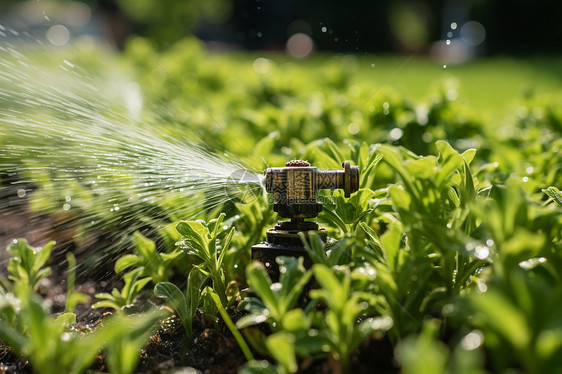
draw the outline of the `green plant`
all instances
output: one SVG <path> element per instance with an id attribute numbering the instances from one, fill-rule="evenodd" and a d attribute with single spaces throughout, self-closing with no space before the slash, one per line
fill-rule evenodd
<path id="1" fill-rule="evenodd" d="M 228 230 L 226 226 L 222 227 L 225 214 L 221 213 L 218 218 L 211 220 L 207 223 L 199 221 L 181 221 L 176 224 L 176 228 L 183 237 L 179 247 L 188 254 L 194 255 L 201 261 L 194 265 L 198 268 L 200 272 L 211 279 L 213 288 L 220 298 L 222 305 L 229 305 L 227 298 L 227 282 L 223 265 L 224 258 L 229 248 L 234 232 L 234 228 Z"/>
<path id="2" fill-rule="evenodd" d="M 111 373 L 122 374 L 128 374 L 134 371 L 140 358 L 140 351 L 146 345 L 149 338 L 156 330 L 157 326 L 156 322 L 162 317 L 161 311 L 152 311 L 137 315 L 127 315 L 120 313 L 110 317 L 108 321 L 104 321 L 104 325 L 100 330 L 100 335 L 105 338 L 104 347 L 106 362 Z"/>
<path id="3" fill-rule="evenodd" d="M 237 321 L 237 328 L 242 328 L 265 322 L 267 322 L 275 331 L 279 331 L 289 327 L 293 322 L 295 313 L 299 313 L 299 309 L 293 309 L 296 305 L 299 298 L 312 274 L 305 271 L 303 264 L 303 258 L 281 257 L 276 258 L 280 268 L 280 281 L 274 284 L 267 273 L 263 264 L 259 262 L 253 262 L 249 264 L 246 270 L 247 279 L 250 286 L 260 298 L 247 297 L 239 304 L 239 308 L 249 311 L 251 313 Z"/>
<path id="4" fill-rule="evenodd" d="M 111 293 L 100 293 L 96 294 L 96 298 L 100 300 L 93 305 L 96 308 L 112 308 L 117 310 L 125 306 L 132 304 L 134 300 L 141 290 L 151 281 L 150 277 L 140 278 L 143 272 L 143 268 L 138 268 L 125 274 L 123 277 L 124 284 L 121 290 L 114 288 Z"/>
<path id="5" fill-rule="evenodd" d="M 562 207 L 562 194 L 559 190 L 558 188 L 552 186 L 542 191 L 547 194 L 551 200 L 555 202 L 559 207 Z"/>
<path id="6" fill-rule="evenodd" d="M 351 289 L 351 278 L 349 270 L 344 267 L 337 269 L 335 275 L 333 270 L 322 264 L 315 264 L 312 269 L 315 278 L 322 288 L 310 291 L 311 297 L 323 302 L 328 308 L 325 314 L 325 323 L 319 329 L 318 335 L 325 339 L 325 343 L 328 347 L 330 354 L 340 363 L 343 372 L 350 372 L 350 358 L 353 352 L 365 338 L 374 333 L 382 334 L 393 326 L 393 319 L 387 316 L 381 317 L 370 317 L 363 314 L 369 304 L 373 305 L 377 303 L 377 299 L 370 293 Z"/>
<path id="7" fill-rule="evenodd" d="M 11 256 L 10 261 L 8 265 L 9 279 L 15 282 L 26 284 L 32 289 L 36 289 L 38 281 L 51 273 L 50 267 L 44 267 L 50 255 L 55 242 L 51 241 L 41 248 L 37 248 L 31 247 L 25 239 L 17 239 L 10 244 L 7 249 Z"/>
<path id="8" fill-rule="evenodd" d="M 142 276 L 150 277 L 152 282 L 157 283 L 167 281 L 169 277 L 170 268 L 175 261 L 182 255 L 182 251 L 178 249 L 170 253 L 158 253 L 155 243 L 138 232 L 133 233 L 133 240 L 137 254 L 129 254 L 119 258 L 115 265 L 115 272 L 119 273 L 131 267 L 136 268 L 143 267 Z"/>
<path id="9" fill-rule="evenodd" d="M 349 253 L 349 243 L 343 239 L 329 247 L 327 251 L 326 245 L 322 240 L 318 234 L 314 233 L 309 234 L 308 239 L 303 233 L 299 233 L 299 235 L 306 251 L 314 263 L 320 263 L 330 267 L 343 264 L 349 262 L 349 256 L 345 256 L 347 251 Z"/>
<path id="10" fill-rule="evenodd" d="M 208 294 L 209 294 L 216 306 L 223 320 L 232 334 L 235 338 L 237 342 L 243 353 L 248 361 L 250 361 L 254 359 L 253 355 L 250 350 L 244 339 L 236 327 L 225 309 L 225 306 L 221 302 L 220 297 L 213 290 L 209 290 Z"/>
<path id="11" fill-rule="evenodd" d="M 249 361 L 246 365 L 241 368 L 240 372 L 247 374 L 258 373 L 267 374 L 271 373 L 280 374 L 288 374 L 297 372 L 298 366 L 296 356 L 295 338 L 293 334 L 285 331 L 281 331 L 268 336 L 265 342 L 265 346 L 267 350 L 272 356 L 278 364 L 274 365 L 267 361 Z"/>
<path id="12" fill-rule="evenodd" d="M 77 304 L 81 304 L 86 302 L 89 300 L 89 296 L 83 293 L 74 290 L 75 286 L 76 272 L 76 260 L 73 254 L 69 252 L 66 256 L 68 264 L 67 286 L 67 290 L 65 302 L 65 313 L 73 313 L 75 309 Z"/>
<path id="13" fill-rule="evenodd" d="M 189 340 L 193 339 L 193 333 L 192 329 L 193 319 L 197 311 L 199 305 L 201 294 L 201 286 L 204 281 L 200 279 L 200 275 L 197 269 L 195 268 L 190 271 L 188 276 L 186 289 L 184 294 L 175 284 L 168 282 L 161 282 L 157 284 L 154 289 L 154 294 L 158 297 L 165 299 L 169 304 L 181 320 Z"/>
<path id="14" fill-rule="evenodd" d="M 55 318 L 51 317 L 42 304 L 24 282 L 15 286 L 15 291 L 19 301 L 17 312 L 18 323 L 11 327 L 5 319 L 0 324 L 0 338 L 8 343 L 10 347 L 18 353 L 29 359 L 36 373 L 81 373 L 90 366 L 101 348 L 104 339 L 100 333 L 92 334 L 82 337 L 79 332 L 69 328 L 76 318 L 74 314 L 67 313 Z M 11 307 L 3 303 L 2 312 Z"/>
<path id="15" fill-rule="evenodd" d="M 478 330 L 473 330 L 464 335 L 451 351 L 445 344 L 439 340 L 439 321 L 435 320 L 429 320 L 424 323 L 421 333 L 415 336 L 410 336 L 403 340 L 397 345 L 396 352 L 396 357 L 399 361 L 404 374 L 443 374 L 447 373 L 472 374 L 482 374 L 486 372 L 483 368 L 482 345 L 483 339 L 482 332 Z"/>

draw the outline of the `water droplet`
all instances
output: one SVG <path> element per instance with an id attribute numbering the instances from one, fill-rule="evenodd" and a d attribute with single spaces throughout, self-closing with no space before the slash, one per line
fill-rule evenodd
<path id="1" fill-rule="evenodd" d="M 306 34 L 302 33 L 296 33 L 289 38 L 286 44 L 286 50 L 292 57 L 301 58 L 307 57 L 313 51 L 314 47 L 314 42 L 310 36 Z"/>
<path id="2" fill-rule="evenodd" d="M 360 131 L 360 127 L 357 123 L 353 122 L 348 125 L 348 131 L 351 135 L 355 135 Z"/>
<path id="3" fill-rule="evenodd" d="M 480 245 L 475 248 L 474 252 L 477 258 L 481 260 L 486 259 L 489 255 L 489 248 L 486 246 Z"/>
<path id="4" fill-rule="evenodd" d="M 71 200 L 71 196 L 65 196 L 65 200 L 66 202 L 70 202 Z"/>
<path id="5" fill-rule="evenodd" d="M 18 189 L 17 192 L 17 196 L 21 198 L 25 197 L 26 195 L 26 191 L 23 189 Z"/>
<path id="6" fill-rule="evenodd" d="M 461 347 L 466 350 L 469 351 L 479 348 L 482 344 L 484 340 L 484 336 L 482 332 L 478 330 L 473 330 L 473 331 L 466 335 L 461 341 Z"/>
<path id="7" fill-rule="evenodd" d="M 449 31 L 447 34 L 448 39 L 449 38 L 452 38 L 453 37 L 453 33 Z"/>
<path id="8" fill-rule="evenodd" d="M 400 139 L 403 135 L 404 133 L 402 129 L 398 128 L 395 128 L 391 130 L 389 134 L 390 138 L 395 141 Z"/>
<path id="9" fill-rule="evenodd" d="M 425 132 L 422 136 L 422 140 L 426 143 L 430 143 L 433 139 L 433 135 L 429 132 Z"/>
<path id="10" fill-rule="evenodd" d="M 58 24 L 53 26 L 49 28 L 46 34 L 47 39 L 55 46 L 62 46 L 68 43 L 70 39 L 70 31 L 63 25 Z"/>
<path id="11" fill-rule="evenodd" d="M 371 68 L 374 68 L 375 67 L 375 63 L 372 63 L 371 66 Z"/>
<path id="12" fill-rule="evenodd" d="M 446 63 L 445 65 L 444 63 L 443 68 L 446 69 L 447 67 Z"/>
<path id="13" fill-rule="evenodd" d="M 66 211 L 68 211 L 71 207 L 71 205 L 67 203 L 66 202 L 63 206 L 63 210 Z"/>
<path id="14" fill-rule="evenodd" d="M 327 28 L 326 27 L 322 27 L 321 30 L 323 33 L 327 32 Z"/>
<path id="15" fill-rule="evenodd" d="M 449 39 L 446 40 L 446 45 L 450 45 L 451 44 L 451 40 Z"/>
<path id="16" fill-rule="evenodd" d="M 494 241 L 492 239 L 488 239 L 487 241 L 486 239 L 486 245 L 489 246 L 489 247 L 494 245 Z"/>
<path id="17" fill-rule="evenodd" d="M 522 180 L 524 183 L 528 182 L 529 178 L 525 176 L 525 177 L 522 178 Z"/>
<path id="18" fill-rule="evenodd" d="M 479 291 L 483 293 L 487 291 L 488 288 L 486 283 L 481 279 L 480 278 L 477 282 L 477 286 L 479 290 Z"/>
<path id="19" fill-rule="evenodd" d="M 258 38 L 261 38 L 262 37 L 262 33 L 261 32 L 257 32 L 257 34 L 256 34 Z"/>
<path id="20" fill-rule="evenodd" d="M 456 22 L 452 22 L 450 26 L 452 30 L 456 30 L 457 28 L 457 24 Z"/>
<path id="21" fill-rule="evenodd" d="M 265 58 L 257 58 L 253 63 L 253 68 L 255 72 L 259 74 L 263 74 L 267 73 L 270 69 L 271 64 L 269 60 Z"/>

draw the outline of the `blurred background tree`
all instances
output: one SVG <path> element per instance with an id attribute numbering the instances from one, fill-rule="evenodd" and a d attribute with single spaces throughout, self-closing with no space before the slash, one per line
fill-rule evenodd
<path id="1" fill-rule="evenodd" d="M 370 0 L 343 1 L 339 0 L 180 0 L 83 0 L 92 14 L 90 23 L 79 30 L 70 22 L 62 23 L 74 35 L 88 33 L 109 39 L 118 47 L 122 47 L 125 39 L 130 35 L 141 35 L 149 38 L 163 48 L 188 35 L 195 35 L 207 42 L 218 42 L 221 46 L 231 48 L 283 50 L 294 34 L 305 35 L 298 40 L 311 44 L 314 49 L 350 53 L 431 51 L 435 41 L 461 41 L 469 48 L 461 53 L 492 54 L 561 53 L 562 28 L 559 19 L 562 12 L 562 2 L 555 0 L 540 0 L 530 3 L 525 0 Z M 0 3 L 0 23 L 19 26 L 39 25 L 45 15 L 54 22 L 79 2 L 65 0 L 25 1 L 5 0 Z"/>

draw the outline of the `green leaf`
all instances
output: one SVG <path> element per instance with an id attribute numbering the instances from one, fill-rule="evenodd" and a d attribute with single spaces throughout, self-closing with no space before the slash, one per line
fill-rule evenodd
<path id="1" fill-rule="evenodd" d="M 384 250 L 385 257 L 388 261 L 388 265 L 395 271 L 399 270 L 398 269 L 398 264 L 397 260 L 403 233 L 402 232 L 398 225 L 399 224 L 392 222 L 386 232 L 382 235 L 381 239 L 381 243 Z"/>
<path id="2" fill-rule="evenodd" d="M 64 313 L 57 317 L 55 321 L 66 328 L 68 328 L 74 324 L 76 323 L 76 316 L 74 313 L 68 312 L 69 313 Z"/>
<path id="3" fill-rule="evenodd" d="M 330 295 L 330 299 L 326 300 L 330 304 L 335 304 L 340 303 L 347 299 L 347 295 L 336 276 L 333 273 L 330 268 L 324 265 L 320 264 L 315 264 L 312 268 L 315 277 L 318 282 L 325 291 Z"/>
<path id="4" fill-rule="evenodd" d="M 206 250 L 208 246 L 209 241 L 207 228 L 199 221 L 181 221 L 176 224 L 176 230 L 185 237 L 192 241 L 196 244 L 196 248 L 200 250 Z"/>
<path id="5" fill-rule="evenodd" d="M 501 335 L 517 349 L 521 352 L 529 348 L 531 342 L 532 332 L 527 324 L 526 318 L 513 302 L 496 290 L 490 289 L 485 293 L 477 294 L 472 294 L 469 299 L 474 311 L 477 311 L 480 318 L 484 320 L 487 327 L 495 331 Z"/>
<path id="6" fill-rule="evenodd" d="M 541 190 L 546 194 L 560 207 L 562 207 L 562 194 L 559 190 L 558 188 L 552 186 L 545 189 Z"/>
<path id="7" fill-rule="evenodd" d="M 440 140 L 435 143 L 440 153 L 441 160 L 440 164 L 440 168 L 436 182 L 436 185 L 439 186 L 450 177 L 451 173 L 452 173 L 463 165 L 464 160 L 460 154 L 450 146 L 450 144 L 445 141 Z"/>
<path id="8" fill-rule="evenodd" d="M 282 322 L 283 328 L 287 331 L 295 333 L 301 331 L 306 331 L 310 328 L 310 323 L 304 311 L 300 308 L 296 308 L 289 311 L 283 316 Z"/>
<path id="9" fill-rule="evenodd" d="M 254 360 L 253 353 L 252 355 L 251 351 L 240 333 L 229 316 L 221 302 L 220 298 L 215 292 L 211 291 L 210 295 L 212 299 L 216 305 L 219 312 L 223 320 L 227 326 L 234 337 L 242 351 L 248 361 Z"/>
<path id="10" fill-rule="evenodd" d="M 510 259 L 515 263 L 534 257 L 538 254 L 540 249 L 544 246 L 546 238 L 542 233 L 534 233 L 520 228 L 514 235 L 500 246 L 500 254 Z"/>
<path id="11" fill-rule="evenodd" d="M 461 155 L 467 164 L 470 164 L 473 160 L 477 152 L 477 150 L 473 148 L 469 148 L 471 149 L 468 149 L 464 152 Z"/>
<path id="12" fill-rule="evenodd" d="M 374 317 L 368 318 L 360 323 L 358 328 L 359 332 L 358 336 L 360 341 L 366 338 L 375 332 L 385 332 L 389 330 L 393 327 L 394 323 L 391 317 L 387 316 L 382 317 Z"/>
<path id="13" fill-rule="evenodd" d="M 271 335 L 266 340 L 266 345 L 270 353 L 279 364 L 284 368 L 286 373 L 293 373 L 297 371 L 298 367 L 296 360 L 294 346 L 295 339 L 293 335 L 286 331 L 282 331 Z"/>
<path id="14" fill-rule="evenodd" d="M 115 266 L 115 273 L 119 273 L 127 269 L 128 268 L 136 266 L 140 263 L 139 258 L 137 255 L 132 254 L 128 254 L 121 257 L 116 261 Z"/>
<path id="15" fill-rule="evenodd" d="M 152 312 L 135 315 L 126 315 L 119 313 L 110 317 L 108 321 L 105 321 L 102 330 L 101 338 L 105 338 L 105 344 L 106 361 L 110 372 L 118 374 L 129 374 L 134 371 L 140 358 L 140 351 L 147 343 L 150 337 L 156 330 L 158 326 L 157 322 L 162 316 L 161 311 L 152 311 Z"/>
<path id="16" fill-rule="evenodd" d="M 239 368 L 238 372 L 241 374 L 282 374 L 282 372 L 275 366 L 266 360 L 261 360 L 257 361 L 253 360 L 247 363 Z"/>
<path id="17" fill-rule="evenodd" d="M 141 234 L 137 230 L 133 235 L 133 241 L 135 244 L 136 249 L 145 260 L 145 261 L 149 262 L 153 261 L 157 263 L 159 259 L 158 258 L 155 243 Z"/>
<path id="18" fill-rule="evenodd" d="M 155 296 L 165 299 L 176 313 L 182 322 L 186 331 L 188 338 L 192 339 L 192 319 L 193 317 L 188 309 L 188 306 L 184 295 L 177 286 L 169 282 L 161 282 L 155 285 L 154 292 Z"/>
<path id="19" fill-rule="evenodd" d="M 260 297 L 265 305 L 273 315 L 277 316 L 278 314 L 276 297 L 270 287 L 272 286 L 271 280 L 265 269 L 264 265 L 260 262 L 254 261 L 246 268 L 246 275 L 250 286 Z"/>
<path id="20" fill-rule="evenodd" d="M 259 140 L 255 146 L 254 150 L 254 154 L 259 155 L 267 155 L 271 154 L 275 145 L 275 141 L 279 138 L 279 131 L 274 131 L 266 136 Z"/>
<path id="21" fill-rule="evenodd" d="M 436 321 L 430 320 L 424 324 L 422 331 L 418 336 L 411 336 L 401 341 L 396 348 L 396 357 L 400 363 L 403 374 L 445 374 L 448 355 L 448 350 L 445 345 L 436 339 L 438 328 Z"/>
<path id="22" fill-rule="evenodd" d="M 45 264 L 49 258 L 51 254 L 53 248 L 55 244 L 55 241 L 50 241 L 44 246 L 34 251 L 34 255 L 36 256 L 35 260 L 33 262 L 33 270 L 35 271 L 39 271 Z"/>
<path id="23" fill-rule="evenodd" d="M 369 239 L 368 243 L 373 250 L 378 261 L 387 263 L 387 260 L 385 256 L 382 243 L 379 236 L 368 224 L 364 222 L 360 222 L 360 226 L 367 235 Z"/>
<path id="24" fill-rule="evenodd" d="M 243 329 L 252 326 L 260 324 L 265 322 L 267 317 L 263 314 L 250 314 L 240 318 L 236 323 L 236 327 L 239 329 Z"/>
<path id="25" fill-rule="evenodd" d="M 0 325 L 0 339 L 4 342 L 8 344 L 12 349 L 21 354 L 26 345 L 27 341 L 26 336 L 19 332 L 15 329 L 6 323 L 2 322 Z"/>

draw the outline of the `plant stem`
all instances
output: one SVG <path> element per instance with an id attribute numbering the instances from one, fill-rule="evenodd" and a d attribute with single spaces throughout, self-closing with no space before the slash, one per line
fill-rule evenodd
<path id="1" fill-rule="evenodd" d="M 211 292 L 210 294 L 218 309 L 225 323 L 233 335 L 244 354 L 247 360 L 250 361 L 254 360 L 253 354 L 251 352 L 247 344 L 224 308 L 219 297 L 215 292 Z"/>

